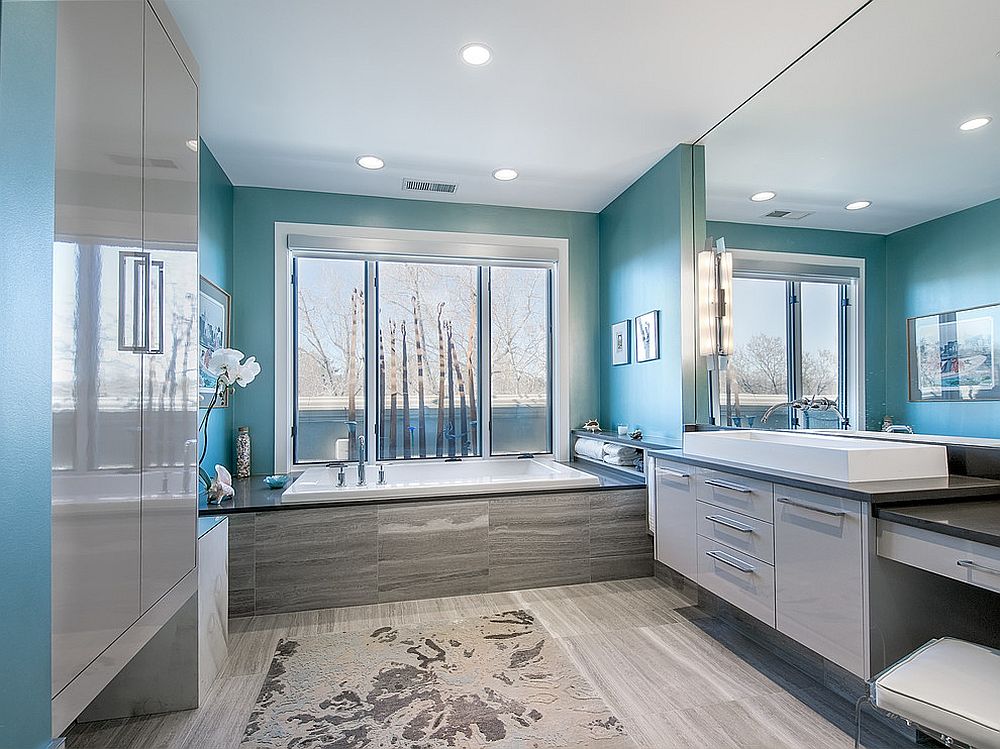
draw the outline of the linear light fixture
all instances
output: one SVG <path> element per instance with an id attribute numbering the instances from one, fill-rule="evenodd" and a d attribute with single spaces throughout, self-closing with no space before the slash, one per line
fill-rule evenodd
<path id="1" fill-rule="evenodd" d="M 724 239 L 720 238 L 714 245 L 698 254 L 699 303 L 699 350 L 701 356 L 730 356 L 733 350 L 732 287 L 733 266 L 731 253 L 726 251 Z"/>

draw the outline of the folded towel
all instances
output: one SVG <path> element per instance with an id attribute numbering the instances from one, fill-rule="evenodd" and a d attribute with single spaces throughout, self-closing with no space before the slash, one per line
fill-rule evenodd
<path id="1" fill-rule="evenodd" d="M 586 438 L 578 438 L 575 444 L 575 451 L 577 455 L 597 460 L 601 460 L 603 458 L 605 443 L 597 440 Z"/>
<path id="2" fill-rule="evenodd" d="M 604 455 L 603 461 L 611 465 L 626 466 L 636 466 L 637 462 L 637 457 L 633 456 L 619 457 L 611 455 Z"/>
<path id="3" fill-rule="evenodd" d="M 609 443 L 604 445 L 604 454 L 607 456 L 611 456 L 617 458 L 627 458 L 634 459 L 638 454 L 637 449 L 628 445 Z"/>

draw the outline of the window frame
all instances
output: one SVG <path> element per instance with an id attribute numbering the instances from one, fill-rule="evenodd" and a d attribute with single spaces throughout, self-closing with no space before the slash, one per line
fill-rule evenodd
<path id="1" fill-rule="evenodd" d="M 299 257 L 334 257 L 358 259 L 368 263 L 417 261 L 476 265 L 485 269 L 494 266 L 520 266 L 543 267 L 549 269 L 549 410 L 551 457 L 568 460 L 569 399 L 568 280 L 569 239 L 306 224 L 275 222 L 275 470 L 286 472 L 323 463 L 298 463 L 294 461 L 292 435 L 295 401 L 293 311 L 296 301 L 292 284 L 293 259 Z M 483 460 L 514 456 L 492 454 L 491 391 L 489 320 L 491 308 L 488 291 L 481 291 L 479 327 L 479 381 L 477 385 L 480 424 L 487 424 L 480 437 L 481 456 L 465 456 L 462 460 Z M 378 462 L 374 412 L 369 410 L 377 390 L 377 336 L 370 332 L 377 329 L 377 278 L 370 265 L 366 265 L 366 385 L 365 390 L 367 462 Z M 446 460 L 437 456 L 404 460 Z"/>
<path id="2" fill-rule="evenodd" d="M 864 429 L 866 409 L 865 396 L 865 355 L 864 318 L 865 260 L 860 258 L 754 250 L 732 249 L 734 278 L 752 278 L 785 281 L 786 290 L 787 398 L 791 400 L 805 394 L 801 392 L 801 283 L 806 282 L 839 284 L 838 336 L 839 404 L 849 421 L 851 429 Z M 724 388 L 717 388 L 713 408 L 723 426 L 728 425 L 731 405 L 723 402 Z M 803 428 L 789 408 L 787 429 Z M 734 314 L 737 320 L 740 312 L 735 307 Z"/>

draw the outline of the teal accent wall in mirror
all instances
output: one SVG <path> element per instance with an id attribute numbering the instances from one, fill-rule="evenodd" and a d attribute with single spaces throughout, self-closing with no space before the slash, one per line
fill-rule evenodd
<path id="1" fill-rule="evenodd" d="M 995 29 L 1000 27 L 1000 5 L 992 0 L 962 0 L 958 3 L 879 0 L 868 5 L 697 142 L 705 146 L 707 234 L 724 238 L 728 248 L 864 260 L 864 339 L 865 427 L 879 429 L 885 417 L 925 434 L 1000 438 L 1000 401 L 910 398 L 906 320 L 1000 302 L 1000 183 L 996 175 L 996 154 L 1000 152 L 1000 82 Z M 790 346 L 774 366 L 781 370 L 796 353 Z M 983 128 L 961 128 L 972 118 L 991 118 Z M 742 317 L 737 304 L 733 314 L 737 331 Z M 1000 382 L 1000 366 L 994 361 L 994 374 Z"/>

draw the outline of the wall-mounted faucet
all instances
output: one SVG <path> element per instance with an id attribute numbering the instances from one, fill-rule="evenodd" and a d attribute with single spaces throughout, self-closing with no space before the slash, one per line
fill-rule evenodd
<path id="1" fill-rule="evenodd" d="M 784 407 L 805 411 L 810 410 L 831 411 L 837 415 L 842 429 L 847 429 L 850 425 L 849 419 L 843 415 L 834 401 L 824 396 L 813 396 L 812 398 L 806 397 L 801 397 L 793 401 L 777 404 L 767 409 L 761 418 L 761 423 L 766 423 L 771 415 L 777 410 Z"/>

